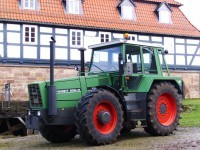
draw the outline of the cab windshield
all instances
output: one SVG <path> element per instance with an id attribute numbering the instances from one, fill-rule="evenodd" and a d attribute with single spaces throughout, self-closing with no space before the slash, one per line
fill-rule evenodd
<path id="1" fill-rule="evenodd" d="M 98 50 L 94 50 L 92 58 L 92 60 L 90 68 L 90 72 L 96 73 L 103 72 L 117 71 L 119 70 L 118 63 L 118 55 L 120 52 L 120 46 L 116 46 L 116 47 L 100 49 Z"/>

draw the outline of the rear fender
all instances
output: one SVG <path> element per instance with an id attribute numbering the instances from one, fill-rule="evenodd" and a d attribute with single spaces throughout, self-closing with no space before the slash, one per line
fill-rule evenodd
<path id="1" fill-rule="evenodd" d="M 153 85 L 157 83 L 164 82 L 168 82 L 174 85 L 177 90 L 178 90 L 178 94 L 180 94 L 183 98 L 184 92 L 183 88 L 184 84 L 183 81 L 181 86 L 177 85 L 179 84 L 174 80 L 154 80 L 151 86 L 151 89 Z"/>

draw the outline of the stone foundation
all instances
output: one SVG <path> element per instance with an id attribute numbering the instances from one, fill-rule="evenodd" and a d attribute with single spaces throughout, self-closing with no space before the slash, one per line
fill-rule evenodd
<path id="1" fill-rule="evenodd" d="M 4 84 L 9 83 L 10 83 L 11 88 L 11 92 L 12 96 L 11 95 L 11 100 L 24 101 L 28 100 L 28 93 L 27 84 L 30 83 L 37 81 L 42 81 L 49 80 L 49 74 L 50 70 L 48 66 L 24 66 L 4 65 L 0 65 L 0 93 L 4 93 Z M 54 71 L 55 79 L 57 79 L 75 76 L 77 75 L 77 71 L 76 71 L 71 67 L 55 67 Z M 0 96 L 1 100 L 4 99 L 3 95 Z"/>
<path id="2" fill-rule="evenodd" d="M 0 93 L 4 93 L 4 84 L 9 83 L 11 84 L 11 91 L 12 93 L 11 100 L 15 100 L 19 101 L 23 100 L 24 101 L 28 100 L 28 93 L 27 84 L 32 82 L 39 81 L 49 80 L 49 71 L 50 71 L 48 66 L 32 66 L 12 65 L 0 65 Z M 171 75 L 174 76 L 181 76 L 183 79 L 185 84 L 184 88 L 185 92 L 185 97 L 188 98 L 199 98 L 200 96 L 200 72 L 196 71 L 171 71 Z M 75 69 L 71 67 L 66 67 L 62 66 L 64 67 L 55 67 L 54 72 L 55 70 L 55 79 L 57 79 L 75 76 L 77 75 L 77 71 L 73 70 Z M 1 94 L 1 100 L 5 98 Z"/>
<path id="3" fill-rule="evenodd" d="M 171 71 L 171 76 L 178 76 L 182 77 L 182 78 L 184 82 L 184 86 L 185 98 L 200 98 L 200 71 Z"/>

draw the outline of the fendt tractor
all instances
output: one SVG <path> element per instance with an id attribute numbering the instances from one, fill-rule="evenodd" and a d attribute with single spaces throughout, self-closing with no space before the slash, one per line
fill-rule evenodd
<path id="1" fill-rule="evenodd" d="M 96 145 L 109 144 L 115 141 L 121 132 L 128 132 L 137 127 L 142 127 L 148 134 L 153 135 L 163 136 L 171 134 L 177 127 L 179 123 L 181 107 L 181 100 L 183 93 L 183 83 L 181 77 L 171 77 L 164 56 L 168 52 L 160 45 L 146 44 L 123 39 L 89 46 L 89 49 L 92 49 L 91 61 L 87 72 L 85 71 L 84 56 L 84 48 L 80 48 L 81 63 L 78 77 L 76 77 L 54 80 L 54 58 L 55 40 L 50 41 L 50 81 L 32 83 L 28 85 L 28 89 L 30 101 L 30 107 L 27 112 L 26 123 L 27 128 L 39 130 L 42 136 L 47 140 L 53 143 L 65 142 L 74 138 L 78 132 L 82 140 L 91 145 Z"/>

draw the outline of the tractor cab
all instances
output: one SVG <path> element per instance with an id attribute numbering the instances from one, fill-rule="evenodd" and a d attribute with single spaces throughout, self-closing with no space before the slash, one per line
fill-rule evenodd
<path id="1" fill-rule="evenodd" d="M 119 41 L 114 41 L 106 43 L 98 44 L 93 46 L 89 46 L 90 49 L 93 49 L 91 63 L 90 62 L 89 74 L 92 74 L 106 72 L 119 71 L 119 65 L 118 61 L 119 55 L 121 52 L 123 58 L 122 59 L 120 63 L 123 63 L 124 73 L 128 76 L 130 76 L 134 74 L 157 74 L 162 75 L 162 69 L 161 65 L 162 63 L 165 68 L 167 68 L 164 58 L 162 54 L 164 54 L 163 46 L 161 45 L 146 44 L 138 42 L 134 42 L 125 40 L 117 40 Z"/>
<path id="2" fill-rule="evenodd" d="M 127 40 L 116 40 L 118 41 L 113 41 L 90 46 L 89 48 L 93 50 L 92 52 L 92 56 L 90 65 L 88 75 L 98 74 L 109 73 L 112 79 L 112 86 L 119 89 L 122 88 L 125 90 L 133 90 L 137 91 L 140 82 L 144 77 L 153 76 L 158 76 L 163 77 L 163 67 L 169 76 L 169 71 L 167 66 L 165 62 L 164 55 L 165 54 L 164 49 L 162 45 L 148 44 L 147 43 L 135 42 Z M 118 85 L 115 84 L 118 79 Z"/>

